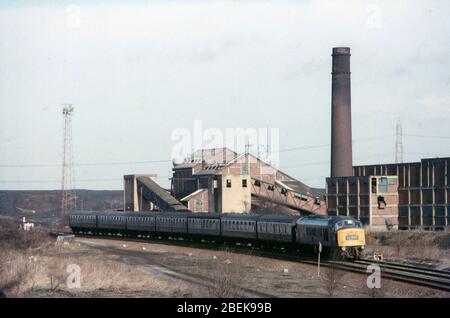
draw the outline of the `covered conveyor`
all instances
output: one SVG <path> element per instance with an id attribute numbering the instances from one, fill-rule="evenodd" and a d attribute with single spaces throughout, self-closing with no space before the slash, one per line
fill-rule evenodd
<path id="1" fill-rule="evenodd" d="M 124 195 L 125 211 L 144 211 L 155 210 L 173 212 L 182 212 L 180 211 L 191 212 L 188 208 L 170 194 L 167 190 L 163 188 L 155 181 L 157 175 L 124 175 L 124 187 L 125 191 Z"/>

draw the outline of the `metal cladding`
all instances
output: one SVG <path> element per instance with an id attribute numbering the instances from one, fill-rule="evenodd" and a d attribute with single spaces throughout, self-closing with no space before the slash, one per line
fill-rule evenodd
<path id="1" fill-rule="evenodd" d="M 352 144 L 351 121 L 351 92 L 350 69 L 350 48 L 344 47 L 333 48 L 332 61 L 332 124 L 331 147 L 331 177 L 352 176 Z"/>

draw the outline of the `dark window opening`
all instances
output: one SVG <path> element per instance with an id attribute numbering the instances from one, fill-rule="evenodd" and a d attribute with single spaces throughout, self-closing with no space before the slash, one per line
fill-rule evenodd
<path id="1" fill-rule="evenodd" d="M 261 184 L 260 180 L 255 180 L 254 185 L 260 187 L 261 185 Z"/>
<path id="2" fill-rule="evenodd" d="M 372 189 L 372 193 L 376 193 L 377 189 L 377 182 L 376 178 L 372 178 L 371 183 Z"/>
<path id="3" fill-rule="evenodd" d="M 242 179 L 242 187 L 246 188 L 247 186 L 247 179 Z"/>
<path id="4" fill-rule="evenodd" d="M 271 191 L 274 191 L 274 186 L 272 185 L 268 185 L 267 189 Z"/>
<path id="5" fill-rule="evenodd" d="M 226 186 L 227 188 L 231 188 L 231 179 L 227 179 L 226 182 Z"/>
<path id="6" fill-rule="evenodd" d="M 379 196 L 377 197 L 378 207 L 380 209 L 384 209 L 386 207 L 386 203 L 383 196 Z"/>

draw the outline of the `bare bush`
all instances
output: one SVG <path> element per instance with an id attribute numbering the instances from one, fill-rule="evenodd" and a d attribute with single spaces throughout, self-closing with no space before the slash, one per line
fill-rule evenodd
<path id="1" fill-rule="evenodd" d="M 30 231 L 24 231 L 19 229 L 14 223 L 10 222 L 0 222 L 0 247 L 7 249 L 12 249 L 21 250 L 40 247 L 47 244 L 50 244 L 52 240 L 49 236 L 47 231 L 39 229 L 34 229 Z"/>
<path id="2" fill-rule="evenodd" d="M 37 230 L 29 231 L 22 231 L 13 222 L 0 222 L 0 291 L 9 297 L 14 297 L 22 295 L 32 286 L 34 266 L 33 260 L 28 259 L 27 250 L 43 246 L 50 241 L 47 232 Z"/>
<path id="3" fill-rule="evenodd" d="M 344 275 L 343 271 L 338 269 L 333 265 L 330 266 L 326 268 L 324 278 L 323 276 L 324 285 L 326 292 L 329 297 L 333 297 L 336 293 L 336 291 L 340 284 L 340 280 L 341 280 L 343 275 Z"/>
<path id="4" fill-rule="evenodd" d="M 241 286 L 244 279 L 244 273 L 241 268 L 237 263 L 237 258 L 235 254 L 231 253 L 225 253 L 225 255 L 219 259 L 213 260 L 215 263 L 212 270 L 216 273 L 216 276 L 212 282 L 207 288 L 207 293 L 208 297 L 219 298 L 236 298 L 244 296 L 244 291 Z"/>
<path id="5" fill-rule="evenodd" d="M 32 281 L 33 263 L 26 256 L 12 250 L 0 249 L 0 291 L 5 295 L 9 297 L 16 297 L 21 295 L 26 292 L 27 289 L 31 287 L 30 284 Z"/>

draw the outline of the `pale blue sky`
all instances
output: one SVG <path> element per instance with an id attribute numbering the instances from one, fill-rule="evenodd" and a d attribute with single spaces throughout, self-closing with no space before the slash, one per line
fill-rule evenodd
<path id="1" fill-rule="evenodd" d="M 422 157 L 450 156 L 450 1 L 320 1 L 135 1 L 94 2 L 90 1 L 23 1 L 20 5 L 4 3 L 0 4 L 0 189 L 59 189 L 61 174 L 62 132 L 61 103 L 73 103 L 75 108 L 73 120 L 74 163 L 134 162 L 169 159 L 174 142 L 170 139 L 172 131 L 179 127 L 193 129 L 194 120 L 202 120 L 204 128 L 269 127 L 280 128 L 280 149 L 330 144 L 331 48 L 337 46 L 351 46 L 354 164 L 388 163 L 394 161 L 395 123 L 400 116 L 404 132 L 404 161 L 416 161 Z M 75 166 L 75 183 L 77 188 L 100 189 L 121 189 L 123 173 L 157 173 L 166 187 L 171 168 L 170 161 L 161 163 L 94 166 Z M 280 169 L 312 186 L 322 187 L 329 172 L 329 146 L 280 153 Z M 69 4 L 80 5 L 80 27 L 68 27 Z M 10 167 L 20 165 L 51 165 L 47 167 Z M 442 138 L 417 137 L 410 135 L 437 136 Z"/>

